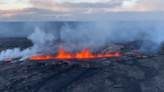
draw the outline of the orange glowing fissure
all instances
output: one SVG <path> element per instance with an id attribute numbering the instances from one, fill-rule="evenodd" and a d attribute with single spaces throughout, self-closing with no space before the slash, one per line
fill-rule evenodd
<path id="1" fill-rule="evenodd" d="M 14 61 L 11 59 L 5 59 L 7 60 L 2 60 L 5 61 Z M 1 59 L 0 62 L 2 61 Z"/>
<path id="2" fill-rule="evenodd" d="M 55 59 L 86 59 L 95 58 L 110 57 L 118 57 L 121 55 L 118 53 L 112 54 L 106 53 L 105 55 L 101 54 L 96 55 L 92 55 L 89 50 L 86 50 L 85 48 L 80 52 L 82 53 L 77 53 L 74 55 L 69 54 L 71 53 L 65 53 L 60 47 L 58 55 L 54 57 L 47 55 L 46 57 L 38 56 L 31 57 L 30 60 L 40 60 Z"/>
<path id="3" fill-rule="evenodd" d="M 12 59 L 6 59 L 8 60 L 4 60 L 7 61 L 12 61 Z"/>

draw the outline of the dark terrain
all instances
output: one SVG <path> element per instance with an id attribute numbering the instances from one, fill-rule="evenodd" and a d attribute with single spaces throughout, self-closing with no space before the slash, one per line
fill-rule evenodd
<path id="1" fill-rule="evenodd" d="M 164 54 L 163 56 L 164 49 L 161 49 L 158 55 L 154 56 L 137 58 L 133 56 L 134 52 L 128 53 L 133 50 L 138 49 L 139 43 L 137 42 L 130 42 L 132 43 L 123 44 L 124 48 L 120 49 L 120 53 L 121 51 L 127 57 L 104 58 L 85 60 L 54 60 L 34 61 L 26 60 L 22 62 L 0 62 L 0 92 L 164 92 L 164 64 L 163 59 L 164 61 Z M 0 50 L 4 50 L 9 48 L 20 47 L 24 49 L 32 45 L 32 43 L 26 39 L 10 39 L 4 40 L 3 38 L 0 42 Z"/>

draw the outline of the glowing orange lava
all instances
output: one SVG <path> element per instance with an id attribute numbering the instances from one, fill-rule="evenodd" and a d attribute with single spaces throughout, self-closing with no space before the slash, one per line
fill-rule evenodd
<path id="1" fill-rule="evenodd" d="M 6 61 L 14 61 L 11 59 L 5 59 L 7 60 L 3 60 Z"/>
<path id="2" fill-rule="evenodd" d="M 142 58 L 140 57 L 142 56 L 138 55 L 135 57 Z"/>
<path id="3" fill-rule="evenodd" d="M 0 62 L 3 61 L 13 61 L 13 59 L 8 59 L 4 60 L 0 60 Z"/>
<path id="4" fill-rule="evenodd" d="M 101 54 L 96 55 L 92 55 L 88 49 L 87 51 L 85 47 L 81 52 L 82 53 L 77 53 L 74 55 L 69 54 L 71 53 L 66 53 L 60 48 L 58 55 L 54 57 L 48 55 L 45 57 L 39 56 L 35 56 L 29 59 L 32 60 L 39 60 L 54 59 L 76 59 L 74 58 L 79 59 L 85 59 L 94 58 L 109 57 L 118 57 L 121 55 L 118 53 L 113 54 L 107 53 L 105 55 Z"/>

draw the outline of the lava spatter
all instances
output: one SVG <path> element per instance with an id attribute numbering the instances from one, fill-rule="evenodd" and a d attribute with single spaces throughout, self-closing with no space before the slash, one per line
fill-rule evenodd
<path id="1" fill-rule="evenodd" d="M 69 53 L 65 53 L 62 49 L 61 47 L 59 50 L 59 52 L 57 56 L 53 56 L 47 55 L 46 57 L 38 56 L 31 57 L 30 60 L 39 60 L 54 59 L 84 59 L 95 58 L 110 57 L 119 57 L 120 55 L 117 51 L 115 54 L 111 54 L 106 52 L 106 54 L 99 54 L 95 55 L 91 54 L 91 53 L 88 49 L 87 51 L 85 47 L 80 53 L 71 54 Z"/>

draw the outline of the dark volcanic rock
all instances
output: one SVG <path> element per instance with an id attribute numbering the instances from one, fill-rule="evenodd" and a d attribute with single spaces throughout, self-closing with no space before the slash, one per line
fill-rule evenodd
<path id="1" fill-rule="evenodd" d="M 132 57 L 121 57 L 102 58 L 79 60 L 75 59 L 69 60 L 44 60 L 36 61 L 26 60 L 22 62 L 0 62 L 0 92 L 164 92 L 164 64 L 163 59 L 164 61 L 164 56 L 160 55 L 155 57 L 140 58 Z M 126 44 L 123 49 L 118 49 L 122 52 L 133 52 L 138 53 L 133 50 L 139 47 L 138 42 L 131 42 L 133 43 Z M 16 46 L 6 47 L 12 45 L 8 43 L 7 44 L 1 45 L 0 49 L 12 48 Z M 19 45 L 23 43 L 21 41 Z M 115 49 L 118 46 L 114 46 Z M 29 46 L 31 45 L 27 42 Z M 109 48 L 105 50 L 112 49 Z M 130 53 L 130 56 L 133 54 Z"/>
<path id="2" fill-rule="evenodd" d="M 65 66 L 64 63 L 59 65 L 52 65 L 54 64 L 49 65 L 41 64 L 41 63 L 34 66 L 26 67 L 23 66 L 19 63 L 11 64 L 7 63 L 3 63 L 7 65 L 3 67 L 1 67 L 0 74 L 1 74 L 0 81 L 1 82 L 0 89 L 1 92 L 6 91 L 13 92 L 11 91 L 15 90 L 15 92 L 31 92 L 35 90 L 37 92 L 50 92 L 48 91 L 57 92 L 101 92 L 109 92 L 109 90 L 112 92 L 135 92 L 134 90 L 136 90 L 136 86 L 138 88 L 136 92 L 139 92 L 142 90 L 140 89 L 147 90 L 142 88 L 143 87 L 145 82 L 142 81 L 140 84 L 140 79 L 144 79 L 144 72 L 138 68 L 137 67 L 133 67 L 126 65 L 121 64 L 114 62 L 117 64 L 114 64 L 114 63 L 107 67 L 94 69 L 94 68 L 90 69 L 83 67 L 85 68 L 76 67 L 78 68 L 73 68 L 73 66 Z M 154 77 L 154 82 L 158 84 L 159 80 L 157 78 L 161 79 L 163 75 L 157 75 L 155 76 Z M 156 86 L 158 87 L 157 88 L 162 86 L 162 84 L 160 84 Z M 9 67 L 11 68 L 6 68 Z M 140 86 L 141 83 L 141 88 Z"/>
<path id="3" fill-rule="evenodd" d="M 21 64 L 25 66 L 33 66 L 37 65 L 38 61 L 32 61 L 28 59 L 27 59 L 25 60 L 21 63 Z"/>

